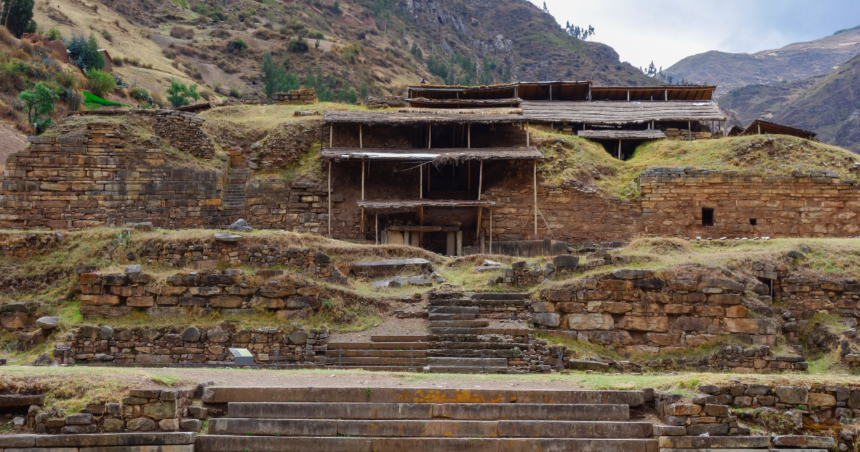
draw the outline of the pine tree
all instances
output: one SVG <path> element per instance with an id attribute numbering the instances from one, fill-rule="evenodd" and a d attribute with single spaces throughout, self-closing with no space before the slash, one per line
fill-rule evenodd
<path id="1" fill-rule="evenodd" d="M 0 24 L 5 25 L 8 30 L 17 38 L 21 38 L 24 33 L 35 33 L 37 28 L 36 23 L 32 20 L 33 16 L 34 0 L 5 0 L 3 4 L 2 14 L 0 14 Z"/>

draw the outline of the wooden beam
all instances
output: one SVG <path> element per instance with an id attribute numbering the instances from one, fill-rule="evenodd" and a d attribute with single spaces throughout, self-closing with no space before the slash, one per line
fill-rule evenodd
<path id="1" fill-rule="evenodd" d="M 468 124 L 467 141 L 467 148 L 471 148 L 471 132 L 470 134 L 471 127 L 471 123 Z"/>
<path id="2" fill-rule="evenodd" d="M 363 148 L 363 139 L 362 126 L 360 123 L 359 128 L 360 148 Z"/>
<path id="3" fill-rule="evenodd" d="M 478 209 L 477 222 L 476 237 L 480 237 L 481 223 L 482 212 L 483 208 L 479 206 L 479 207 L 476 208 Z M 480 251 L 483 252 L 483 250 Z"/>
<path id="4" fill-rule="evenodd" d="M 526 129 L 527 147 L 531 146 L 530 145 L 529 126 L 529 125 L 528 121 L 527 123 L 526 121 Z"/>
<path id="5" fill-rule="evenodd" d="M 620 138 L 618 141 L 618 160 L 621 160 L 621 151 L 622 141 Z"/>
<path id="6" fill-rule="evenodd" d="M 631 101 L 630 100 L 630 92 L 631 91 L 627 90 L 627 102 Z"/>
<path id="7" fill-rule="evenodd" d="M 419 199 L 423 199 L 423 170 L 420 165 L 419 168 Z"/>
<path id="8" fill-rule="evenodd" d="M 332 163 L 333 162 L 329 161 L 328 176 L 328 235 L 331 236 L 331 175 Z"/>
<path id="9" fill-rule="evenodd" d="M 537 218 L 538 214 L 537 209 L 537 160 L 534 160 L 534 176 L 533 180 L 534 182 L 534 239 L 537 240 L 538 231 L 538 227 Z"/>
<path id="10" fill-rule="evenodd" d="M 490 210 L 490 217 L 489 238 L 489 254 L 492 254 L 493 231 L 493 208 L 491 205 Z"/>
<path id="11" fill-rule="evenodd" d="M 430 149 L 432 144 L 432 137 L 431 133 L 432 133 L 431 125 L 429 123 L 428 126 L 428 136 L 427 143 L 428 149 Z"/>
<path id="12" fill-rule="evenodd" d="M 328 147 L 332 148 L 333 146 L 333 127 L 334 123 L 332 123 L 330 127 L 330 146 Z"/>
<path id="13" fill-rule="evenodd" d="M 479 174 L 479 178 L 478 193 L 477 198 L 480 202 L 481 198 L 482 182 L 482 178 L 483 160 L 480 161 Z"/>
<path id="14" fill-rule="evenodd" d="M 688 121 L 688 140 L 691 141 L 693 141 L 692 140 L 691 121 Z"/>
<path id="15" fill-rule="evenodd" d="M 664 90 L 664 101 L 668 101 L 668 90 Z"/>
<path id="16" fill-rule="evenodd" d="M 379 241 L 378 224 L 378 214 L 375 214 L 375 245 L 379 245 Z"/>
<path id="17" fill-rule="evenodd" d="M 761 125 L 759 124 L 757 124 L 757 131 L 758 129 L 757 134 L 759 134 L 760 136 L 761 132 Z"/>
<path id="18" fill-rule="evenodd" d="M 388 228 L 389 231 L 399 231 L 422 232 L 435 232 L 442 231 L 442 226 L 426 226 L 404 225 L 390 225 Z"/>

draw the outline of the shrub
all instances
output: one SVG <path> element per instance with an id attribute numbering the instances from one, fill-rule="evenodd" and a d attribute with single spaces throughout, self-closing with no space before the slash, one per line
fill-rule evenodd
<path id="1" fill-rule="evenodd" d="M 54 110 L 54 103 L 60 98 L 55 90 L 42 82 L 38 82 L 32 90 L 23 91 L 19 93 L 19 98 L 23 103 L 28 115 L 28 122 L 36 125 L 37 133 L 50 126 L 50 118 L 48 115 Z M 47 116 L 48 122 L 44 121 Z"/>
<path id="2" fill-rule="evenodd" d="M 289 51 L 294 52 L 307 52 L 309 48 L 307 42 L 300 36 L 298 36 L 296 41 L 290 42 L 289 47 Z"/>
<path id="3" fill-rule="evenodd" d="M 108 30 L 103 30 L 101 34 L 108 42 L 112 42 L 113 38 L 111 34 Z"/>
<path id="4" fill-rule="evenodd" d="M 314 39 L 323 39 L 325 38 L 324 34 L 320 31 L 317 31 L 310 33 L 309 38 Z"/>
<path id="5" fill-rule="evenodd" d="M 232 86 L 230 86 L 229 89 L 229 96 L 232 97 L 237 98 L 241 97 L 241 95 L 240 91 L 236 88 Z"/>
<path id="6" fill-rule="evenodd" d="M 89 81 L 91 91 L 96 95 L 102 97 L 106 94 L 114 91 L 117 85 L 116 81 L 112 75 L 96 69 L 90 69 L 87 73 L 87 77 Z"/>
<path id="7" fill-rule="evenodd" d="M 95 37 L 91 34 L 89 38 L 85 38 L 82 34 L 77 34 L 67 41 L 66 44 L 70 59 L 74 61 L 77 66 L 83 70 L 96 69 L 100 70 L 104 68 L 104 58 L 98 50 L 99 46 Z"/>
<path id="8" fill-rule="evenodd" d="M 167 100 L 176 108 L 189 104 L 188 98 L 197 100 L 201 97 L 196 91 L 198 85 L 195 84 L 188 86 L 171 79 L 171 86 L 165 91 L 168 95 Z"/>
<path id="9" fill-rule="evenodd" d="M 341 13 L 341 12 L 339 0 L 335 0 L 332 7 L 332 12 L 336 15 L 342 14 Z"/>
<path id="10" fill-rule="evenodd" d="M 61 38 L 61 34 L 60 31 L 55 28 L 51 28 L 45 36 L 49 41 L 57 40 Z"/>
<path id="11" fill-rule="evenodd" d="M 147 102 L 150 98 L 149 93 L 145 89 L 138 87 L 131 88 L 129 93 L 132 98 L 140 102 Z"/>
<path id="12" fill-rule="evenodd" d="M 75 87 L 77 83 L 77 74 L 75 70 L 70 69 L 63 71 L 59 71 L 54 74 L 54 78 L 57 83 L 64 88 L 71 89 Z"/>
<path id="13" fill-rule="evenodd" d="M 247 48 L 247 43 L 241 39 L 237 38 L 227 43 L 227 50 L 231 52 L 244 52 Z"/>
<path id="14" fill-rule="evenodd" d="M 8 30 L 4 27 L 0 25 L 0 43 L 5 45 L 11 47 L 15 46 L 17 41 Z"/>
<path id="15" fill-rule="evenodd" d="M 170 30 L 170 36 L 179 39 L 192 39 L 194 36 L 194 30 L 192 29 L 175 26 Z"/>
<path id="16" fill-rule="evenodd" d="M 232 36 L 230 32 L 228 30 L 222 29 L 215 29 L 211 34 L 212 37 L 219 38 L 228 38 Z"/>

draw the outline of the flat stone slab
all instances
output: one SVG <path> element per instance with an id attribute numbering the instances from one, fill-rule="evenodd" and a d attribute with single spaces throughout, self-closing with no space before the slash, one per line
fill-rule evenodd
<path id="1" fill-rule="evenodd" d="M 498 271 L 503 270 L 507 267 L 506 266 L 500 265 L 496 266 L 486 266 L 474 267 L 471 271 L 478 273 L 483 272 Z"/>
<path id="2" fill-rule="evenodd" d="M 405 270 L 432 270 L 432 263 L 428 260 L 420 258 L 402 259 L 363 262 L 354 264 L 352 268 L 353 273 L 360 276 L 387 276 Z"/>
<path id="3" fill-rule="evenodd" d="M 243 236 L 235 234 L 225 233 L 215 233 L 214 237 L 216 241 L 227 242 L 239 242 L 243 240 Z"/>
<path id="4" fill-rule="evenodd" d="M 659 445 L 661 449 L 762 449 L 770 447 L 770 438 L 763 436 L 712 436 L 708 437 L 694 436 L 679 436 L 675 437 L 659 437 Z"/>
<path id="5" fill-rule="evenodd" d="M 379 288 L 400 287 L 412 285 L 415 286 L 428 286 L 433 285 L 431 281 L 423 277 L 419 277 L 393 277 L 374 282 L 371 287 Z"/>
<path id="6" fill-rule="evenodd" d="M 119 433 L 97 434 L 67 435 L 36 435 L 35 447 L 107 447 L 130 446 L 152 446 L 175 445 L 193 445 L 196 437 L 194 433 L 154 432 L 150 433 Z"/>
<path id="7" fill-rule="evenodd" d="M 567 368 L 571 370 L 588 370 L 595 371 L 606 372 L 610 370 L 609 364 L 599 362 L 583 360 L 570 360 Z"/>
<path id="8" fill-rule="evenodd" d="M 41 317 L 36 320 L 36 326 L 42 329 L 54 329 L 58 327 L 61 317 L 57 316 L 44 316 L 46 317 Z"/>
<path id="9" fill-rule="evenodd" d="M 0 395 L 0 407 L 28 407 L 32 405 L 43 405 L 45 396 L 43 395 Z"/>
<path id="10" fill-rule="evenodd" d="M 346 403 L 365 402 L 388 403 L 519 403 L 576 404 L 623 404 L 631 406 L 640 406 L 644 404 L 644 393 L 640 391 L 619 391 L 607 390 L 589 391 L 567 390 L 482 390 L 429 388 L 425 389 L 401 388 L 362 388 L 358 387 L 344 388 L 303 388 L 281 387 L 206 387 L 201 401 L 208 403 L 251 402 L 319 402 Z"/>

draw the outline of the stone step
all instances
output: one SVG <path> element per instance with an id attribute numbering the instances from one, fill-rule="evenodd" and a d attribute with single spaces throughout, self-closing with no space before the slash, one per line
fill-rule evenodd
<path id="1" fill-rule="evenodd" d="M 382 365 L 402 365 L 409 366 L 410 364 L 419 365 L 423 365 L 427 364 L 427 358 L 420 358 L 416 357 L 412 359 L 408 357 L 378 357 L 369 356 L 365 357 L 342 357 L 340 360 L 341 364 L 348 364 L 371 365 L 377 366 Z M 335 365 L 339 362 L 337 356 L 326 356 L 326 364 Z"/>
<path id="2" fill-rule="evenodd" d="M 406 351 L 398 350 L 327 350 L 324 356 L 336 358 L 339 356 L 344 357 L 390 357 L 407 358 L 411 356 L 417 358 L 426 358 L 426 351 L 422 350 L 413 351 L 405 350 Z"/>
<path id="3" fill-rule="evenodd" d="M 437 349 L 427 351 L 425 356 L 436 358 L 446 357 L 457 358 L 500 358 L 507 359 L 522 356 L 522 351 L 518 354 L 511 349 L 505 350 L 478 350 L 465 348 L 463 349 L 445 349 L 441 350 Z"/>
<path id="4" fill-rule="evenodd" d="M 339 367 L 337 366 L 337 362 L 326 362 L 326 366 L 349 370 L 375 371 L 386 372 L 415 372 L 424 366 L 415 365 L 415 367 L 410 367 L 407 365 L 383 365 L 377 366 L 371 365 L 349 364 L 343 364 Z"/>
<path id="5" fill-rule="evenodd" d="M 136 446 L 151 446 L 150 450 L 163 450 L 167 452 L 194 451 L 195 433 L 155 432 L 146 432 L 144 433 L 121 433 L 87 434 L 45 435 L 14 435 L 0 436 L 0 449 L 7 448 L 6 450 L 32 450 L 33 448 L 46 450 L 61 451 L 72 450 L 104 447 L 104 450 L 136 450 L 129 447 Z"/>
<path id="6" fill-rule="evenodd" d="M 481 367 L 482 363 L 486 367 L 507 367 L 507 359 L 503 358 L 473 358 L 451 357 L 431 357 L 427 359 L 429 366 L 452 366 L 475 367 Z"/>
<path id="7" fill-rule="evenodd" d="M 660 452 L 828 452 L 828 449 L 798 449 L 792 448 L 776 449 L 772 448 L 768 449 L 730 449 L 708 448 L 704 448 L 700 449 L 660 449 Z"/>
<path id="8" fill-rule="evenodd" d="M 711 436 L 707 437 L 697 436 L 664 436 L 659 438 L 659 445 L 661 449 L 708 449 L 712 448 L 719 449 L 755 449 L 768 448 L 770 445 L 770 438 L 766 436 Z"/>
<path id="9" fill-rule="evenodd" d="M 512 350 L 514 347 L 527 348 L 528 344 L 524 343 L 502 342 L 480 342 L 477 341 L 473 342 L 430 342 L 429 345 L 428 350 L 444 351 L 445 350 L 460 350 L 464 349 L 469 350 Z"/>
<path id="10" fill-rule="evenodd" d="M 466 300 L 431 300 L 427 306 L 434 307 L 471 306 L 482 306 L 492 307 L 507 306 L 525 306 L 527 300 L 489 300 L 481 299 L 473 300 L 470 299 Z"/>
<path id="11" fill-rule="evenodd" d="M 371 342 L 398 342 L 402 343 L 417 342 L 427 342 L 427 335 L 414 335 L 412 336 L 371 336 Z"/>
<path id="12" fill-rule="evenodd" d="M 526 293 L 507 293 L 487 292 L 482 293 L 476 293 L 472 295 L 472 299 L 477 300 L 526 300 L 530 294 Z"/>
<path id="13" fill-rule="evenodd" d="M 470 314 L 479 315 L 480 311 L 479 307 L 475 306 L 428 306 L 427 310 L 430 315 L 437 314 Z"/>
<path id="14" fill-rule="evenodd" d="M 466 313 L 429 313 L 428 317 L 430 322 L 437 321 L 443 321 L 466 320 L 475 320 L 478 318 L 478 314 Z"/>
<path id="15" fill-rule="evenodd" d="M 411 349 L 414 350 L 427 350 L 430 344 L 426 342 L 380 342 L 372 343 L 368 342 L 362 343 L 344 343 L 328 342 L 327 347 L 328 351 L 340 349 L 347 350 L 403 350 L 407 351 Z"/>
<path id="16" fill-rule="evenodd" d="M 490 323 L 488 320 L 446 320 L 434 321 L 430 320 L 429 325 L 430 329 L 437 328 L 484 328 L 489 327 Z"/>
<path id="17" fill-rule="evenodd" d="M 507 438 L 397 438 L 295 437 L 201 435 L 197 440 L 197 452 L 235 452 L 239 451 L 256 452 L 400 452 L 408 451 L 419 452 L 563 452 L 569 451 L 586 452 L 658 452 L 657 441 L 652 439 L 561 439 Z"/>
<path id="18" fill-rule="evenodd" d="M 522 336 L 526 336 L 529 334 L 529 330 L 524 328 L 492 328 L 488 327 L 480 328 L 456 327 L 429 327 L 428 331 L 431 335 L 444 336 L 480 335 L 496 334 L 501 335 Z"/>
<path id="19" fill-rule="evenodd" d="M 483 367 L 461 366 L 427 366 L 427 373 L 442 374 L 474 374 L 485 373 L 489 374 L 508 373 L 508 366 L 500 367 L 493 367 L 487 366 Z"/>
<path id="20" fill-rule="evenodd" d="M 597 390 L 593 391 L 582 390 L 470 389 L 405 388 L 376 387 L 368 389 L 364 387 L 248 387 L 212 386 L 205 389 L 201 400 L 206 403 L 253 402 L 333 402 L 342 403 L 355 402 L 400 403 L 405 400 L 414 403 L 513 403 L 584 404 L 622 404 L 636 407 L 644 405 L 644 393 L 640 391 Z"/>
<path id="21" fill-rule="evenodd" d="M 209 425 L 209 434 L 220 435 L 283 436 L 307 436 L 326 437 L 335 436 L 358 437 L 420 437 L 543 438 L 649 438 L 654 426 L 648 422 L 638 422 L 536 421 L 510 420 L 485 421 L 437 420 L 350 420 L 328 419 L 280 419 L 234 418 L 211 418 Z"/>
<path id="22" fill-rule="evenodd" d="M 628 405 L 612 404 L 589 405 L 584 404 L 478 403 L 373 403 L 269 402 L 259 403 L 229 402 L 228 407 L 228 416 L 236 418 L 287 419 L 345 419 L 368 420 L 429 420 L 435 418 L 441 418 L 451 420 L 544 420 L 567 421 L 628 421 L 630 411 Z"/>

